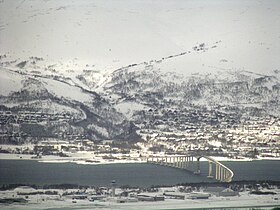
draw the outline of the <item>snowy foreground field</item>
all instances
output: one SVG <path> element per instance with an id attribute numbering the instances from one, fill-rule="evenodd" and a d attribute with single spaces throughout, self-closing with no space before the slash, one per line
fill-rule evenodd
<path id="1" fill-rule="evenodd" d="M 143 202 L 137 201 L 125 203 L 118 203 L 119 198 L 115 198 L 109 197 L 102 200 L 93 202 L 86 199 L 84 200 L 74 200 L 70 197 L 55 195 L 39 195 L 29 196 L 28 203 L 24 204 L 0 204 L 0 209 L 35 209 L 83 209 L 121 209 L 125 210 L 129 209 L 133 210 L 144 209 L 187 209 L 212 208 L 216 209 L 225 208 L 234 208 L 251 209 L 255 207 L 266 209 L 272 209 L 275 207 L 280 207 L 280 193 L 279 189 L 273 191 L 278 193 L 275 195 L 252 195 L 247 192 L 241 192 L 239 196 L 229 197 L 220 197 L 212 196 L 208 199 L 198 200 L 187 199 L 183 200 L 173 199 L 165 199 L 165 201 L 160 201 L 154 202 L 149 201 Z M 14 195 L 16 194 L 15 190 L 11 191 L 4 191 L 0 193 L 2 198 Z M 59 192 L 63 193 L 64 191 Z M 124 200 L 127 198 L 123 198 Z"/>

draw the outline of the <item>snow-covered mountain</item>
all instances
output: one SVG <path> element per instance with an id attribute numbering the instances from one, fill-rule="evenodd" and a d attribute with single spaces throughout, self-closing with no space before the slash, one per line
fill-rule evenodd
<path id="1" fill-rule="evenodd" d="M 163 117 L 168 110 L 174 110 L 178 113 L 187 113 L 196 110 L 223 111 L 228 110 L 235 113 L 238 117 L 236 123 L 243 115 L 250 116 L 267 116 L 271 115 L 279 117 L 280 77 L 280 72 L 276 70 L 267 75 L 244 71 L 221 70 L 215 73 L 208 73 L 194 74 L 187 76 L 172 72 L 165 72 L 160 69 L 161 65 L 168 63 L 178 56 L 187 56 L 186 52 L 178 55 L 173 55 L 157 60 L 129 65 L 109 73 L 100 74 L 100 80 L 96 83 L 92 83 L 90 78 L 85 77 L 89 72 L 79 75 L 84 78 L 79 82 L 75 78 L 52 75 L 45 76 L 40 73 L 32 73 L 17 64 L 15 66 L 11 65 L 11 69 L 1 68 L 1 110 L 9 111 L 15 115 L 33 115 L 27 111 L 40 115 L 49 114 L 53 119 L 51 123 L 49 118 L 39 117 L 33 121 L 13 119 L 12 123 L 19 123 L 21 131 L 28 136 L 36 136 L 33 129 L 42 129 L 41 137 L 72 138 L 86 138 L 94 140 L 111 139 L 140 140 L 140 137 L 136 134 L 136 130 L 141 130 L 143 123 L 154 123 L 155 118 L 150 118 L 146 113 Z M 179 119 L 177 114 L 168 119 L 175 122 Z M 168 130 L 173 127 L 169 125 Z M 174 129 L 179 125 L 175 124 Z"/>
<path id="2" fill-rule="evenodd" d="M 146 114 L 153 111 L 153 115 L 161 116 L 169 110 L 183 111 L 192 110 L 233 110 L 238 115 L 251 114 L 279 116 L 280 76 L 280 27 L 280 3 L 274 0 L 264 1 L 184 1 L 174 0 L 154 1 L 146 0 L 70 1 L 66 0 L 18 1 L 1 0 L 0 6 L 0 95 L 2 132 L 12 134 L 16 126 L 21 131 L 23 136 L 34 136 L 37 130 L 41 137 L 105 139 L 125 139 L 136 140 L 140 137 L 135 133 L 151 118 Z M 8 122 L 8 127 L 2 122 Z"/>

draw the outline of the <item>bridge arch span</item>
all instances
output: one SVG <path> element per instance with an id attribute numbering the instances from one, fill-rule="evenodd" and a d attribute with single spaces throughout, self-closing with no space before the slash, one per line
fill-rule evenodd
<path id="1" fill-rule="evenodd" d="M 167 156 L 156 156 L 148 157 L 147 160 L 148 163 L 156 164 L 170 167 L 182 169 L 190 171 L 194 173 L 195 174 L 200 174 L 200 160 L 201 158 L 205 158 L 208 162 L 208 178 L 212 178 L 222 182 L 231 182 L 234 175 L 233 171 L 229 168 L 220 162 L 211 157 L 202 155 L 171 155 Z M 195 160 L 196 158 L 196 164 L 195 162 L 194 158 Z"/>
<path id="2" fill-rule="evenodd" d="M 205 158 L 208 162 L 208 178 L 214 178 L 217 180 L 224 182 L 231 182 L 234 175 L 233 171 L 229 168 L 220 162 L 211 157 L 202 155 L 198 156 L 196 156 L 197 162 L 197 167 L 195 172 L 194 173 L 200 174 L 200 160 L 201 158 Z M 212 169 L 216 168 L 215 169 L 215 170 Z M 214 164 L 214 168 L 213 166 Z"/>

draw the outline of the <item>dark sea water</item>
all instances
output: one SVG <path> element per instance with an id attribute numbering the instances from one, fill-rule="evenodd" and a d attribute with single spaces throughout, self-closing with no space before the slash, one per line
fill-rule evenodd
<path id="1" fill-rule="evenodd" d="M 119 185 L 141 186 L 162 185 L 169 185 L 183 183 L 188 183 L 210 181 L 206 176 L 208 168 L 207 162 L 201 162 L 202 175 L 195 175 L 190 172 L 183 170 L 162 166 L 147 164 L 118 164 L 96 165 L 80 165 L 73 163 L 41 163 L 34 160 L 0 160 L 0 184 L 56 184 L 61 184 L 65 183 L 74 184 L 96 186 L 108 186 L 112 180 L 116 180 Z M 240 162 L 225 162 L 223 163 L 235 172 L 234 180 L 269 180 L 280 181 L 280 161 L 270 161 L 258 160 L 260 161 Z"/>

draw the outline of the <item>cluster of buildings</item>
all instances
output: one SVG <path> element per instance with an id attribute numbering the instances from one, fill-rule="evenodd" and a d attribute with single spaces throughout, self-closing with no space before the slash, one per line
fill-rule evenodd
<path id="1" fill-rule="evenodd" d="M 74 117 L 68 113 L 59 113 L 51 114 L 39 111 L 38 112 L 30 111 L 19 111 L 16 113 L 9 111 L 0 111 L 0 123 L 1 125 L 5 125 L 11 123 L 17 124 L 26 123 L 36 123 L 52 121 L 57 121 L 66 122 L 74 119 Z"/>
<path id="2" fill-rule="evenodd" d="M 240 191 L 225 187 L 207 187 L 200 190 L 196 192 L 197 188 L 185 186 L 170 187 L 152 188 L 119 188 L 114 180 L 113 180 L 110 187 L 100 187 L 80 189 L 66 189 L 62 190 L 58 189 L 35 189 L 31 187 L 27 186 L 20 186 L 16 188 L 10 193 L 10 197 L 15 199 L 28 199 L 24 201 L 30 200 L 34 196 L 41 200 L 41 202 L 48 199 L 67 200 L 71 199 L 73 204 L 82 200 L 87 200 L 91 202 L 97 201 L 108 202 L 124 203 L 139 202 L 152 202 L 170 200 L 204 199 L 208 199 L 212 196 L 219 197 L 226 197 L 239 196 L 239 192 Z M 8 195 L 1 197 L 8 197 Z M 40 195 L 40 198 L 37 197 Z"/>
<path id="3" fill-rule="evenodd" d="M 55 127 L 56 124 L 67 124 L 75 121 L 77 117 L 67 112 L 61 113 L 48 113 L 40 111 L 5 111 L 1 110 L 0 113 L 0 142 L 3 143 L 9 142 L 12 143 L 18 143 L 26 141 L 37 141 L 37 138 L 48 138 L 52 136 L 55 136 L 61 139 L 78 139 L 85 138 L 84 133 L 72 133 L 67 130 L 63 132 L 59 129 L 56 131 L 49 131 L 45 128 Z"/>
<path id="4" fill-rule="evenodd" d="M 55 133 L 53 138 L 47 136 L 43 138 L 45 130 L 40 131 L 40 125 L 48 124 L 53 125 L 57 122 L 68 124 L 75 117 L 68 113 L 60 114 L 49 114 L 38 112 L 22 111 L 15 114 L 9 111 L 0 111 L 0 139 L 2 144 L 10 141 L 12 138 L 19 139 L 19 142 L 27 138 L 30 138 L 26 132 L 36 132 L 41 135 L 41 139 L 37 141 L 36 137 L 32 137 L 36 143 L 33 148 L 28 151 L 24 151 L 25 153 L 49 155 L 49 154 L 60 155 L 67 153 L 82 151 L 92 151 L 98 154 L 107 154 L 111 155 L 118 154 L 131 154 L 132 157 L 146 156 L 154 154 L 185 154 L 189 152 L 202 152 L 206 155 L 219 156 L 225 156 L 233 158 L 244 157 L 256 158 L 257 156 L 268 157 L 279 157 L 280 141 L 280 118 L 273 116 L 249 116 L 244 113 L 239 114 L 233 110 L 224 110 L 224 111 L 201 109 L 184 109 L 180 110 L 172 109 L 150 109 L 140 111 L 133 116 L 134 123 L 139 128 L 138 133 L 143 139 L 139 142 L 120 142 L 116 140 L 90 141 L 82 132 L 65 130 L 65 132 L 59 131 Z"/>
<path id="5" fill-rule="evenodd" d="M 275 186 L 260 184 L 238 184 L 227 186 L 203 186 L 199 185 L 185 186 L 159 187 L 140 188 L 138 187 L 118 187 L 115 181 L 112 181 L 111 185 L 106 187 L 85 187 L 79 186 L 66 188 L 63 185 L 55 187 L 44 186 L 44 188 L 36 187 L 36 189 L 28 186 L 19 186 L 15 188 L 2 190 L 0 192 L 0 206 L 5 207 L 9 207 L 15 209 L 20 209 L 24 206 L 28 205 L 28 207 L 36 209 L 49 208 L 51 207 L 56 208 L 61 205 L 65 208 L 73 208 L 77 209 L 92 208 L 129 209 L 183 209 L 187 208 L 192 209 L 201 208 L 228 208 L 228 206 L 237 208 L 244 207 L 279 207 L 279 189 Z"/>
<path id="6" fill-rule="evenodd" d="M 255 157 L 259 155 L 266 157 L 276 157 L 280 156 L 280 119 L 273 116 L 261 117 L 251 117 L 239 115 L 232 112 L 225 112 L 201 110 L 189 111 L 166 110 L 162 111 L 151 109 L 142 114 L 148 121 L 141 123 L 140 120 L 138 126 L 142 128 L 139 133 L 146 141 L 140 144 L 142 148 L 149 148 L 153 151 L 157 152 L 174 153 L 183 153 L 195 151 L 202 151 L 206 154 L 211 155 L 217 155 L 235 157 L 240 156 Z"/>

